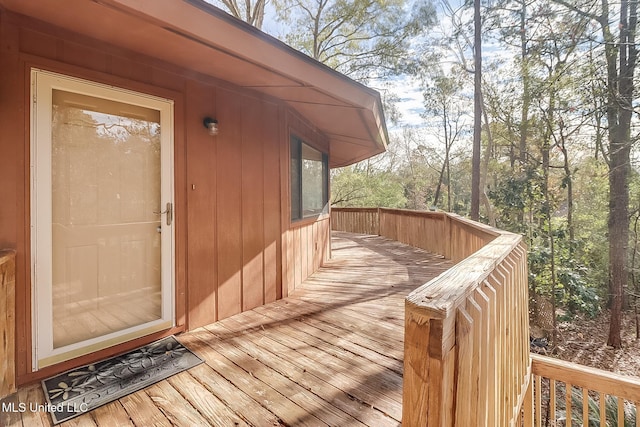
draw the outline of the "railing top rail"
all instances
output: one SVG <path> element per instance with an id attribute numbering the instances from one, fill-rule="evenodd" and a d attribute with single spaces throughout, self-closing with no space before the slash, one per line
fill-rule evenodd
<path id="1" fill-rule="evenodd" d="M 491 236 L 507 235 L 514 234 L 509 232 L 498 229 L 489 225 L 474 221 L 454 213 L 446 213 L 450 220 L 454 221 L 467 226 L 468 227 L 487 234 Z"/>
<path id="2" fill-rule="evenodd" d="M 367 208 L 345 207 L 332 207 L 332 210 L 338 212 L 373 212 L 378 211 L 382 213 L 386 213 L 403 216 L 424 217 L 430 217 L 436 219 L 442 219 L 449 218 L 450 220 L 466 226 L 479 232 L 485 233 L 490 236 L 497 236 L 503 234 L 511 234 L 485 224 L 474 221 L 454 213 L 450 213 L 442 211 L 424 211 L 407 209 L 393 208 Z"/>
<path id="3" fill-rule="evenodd" d="M 614 396 L 617 396 L 633 402 L 640 402 L 640 378 L 626 376 L 553 358 L 535 354 L 531 354 L 532 364 L 532 373 L 541 377 L 552 379 L 580 387 Z"/>
<path id="4" fill-rule="evenodd" d="M 379 211 L 379 208 L 367 208 L 347 207 L 331 207 L 332 212 L 333 211 L 340 212 L 375 212 Z"/>
<path id="5" fill-rule="evenodd" d="M 468 295 L 476 289 L 495 269 L 522 241 L 522 236 L 505 232 L 471 255 L 437 277 L 411 292 L 406 299 L 407 304 L 420 309 L 433 318 L 446 318 L 454 314 L 455 308 L 462 304 Z"/>
<path id="6" fill-rule="evenodd" d="M 380 208 L 380 212 L 389 213 L 398 215 L 413 216 L 441 217 L 446 217 L 448 214 L 442 211 L 425 211 L 405 209 L 393 208 Z"/>

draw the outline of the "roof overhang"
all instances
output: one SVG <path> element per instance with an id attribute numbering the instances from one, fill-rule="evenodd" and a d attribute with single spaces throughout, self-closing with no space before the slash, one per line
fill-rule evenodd
<path id="1" fill-rule="evenodd" d="M 268 35 L 201 0 L 156 0 L 150 1 L 128 0 L 65 0 L 62 5 L 59 0 L 0 0 L 0 5 L 8 10 L 40 20 L 85 36 L 136 52 L 278 98 L 302 115 L 330 139 L 331 167 L 345 166 L 383 152 L 386 148 L 388 137 L 379 93 L 329 68 Z"/>

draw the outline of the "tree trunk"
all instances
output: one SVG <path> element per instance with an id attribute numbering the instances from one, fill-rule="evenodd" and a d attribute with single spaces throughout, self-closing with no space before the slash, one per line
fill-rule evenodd
<path id="1" fill-rule="evenodd" d="M 627 264 L 629 229 L 629 191 L 628 178 L 630 170 L 630 159 L 631 143 L 630 132 L 632 112 L 632 103 L 634 87 L 633 80 L 637 56 L 635 40 L 638 0 L 622 0 L 620 6 L 619 40 L 616 46 L 610 31 L 608 22 L 608 0 L 603 0 L 603 17 L 601 21 L 605 42 L 608 76 L 607 85 L 608 89 L 607 114 L 609 125 L 609 147 L 610 159 L 609 184 L 610 188 L 608 229 L 609 233 L 610 303 L 611 314 L 608 345 L 618 348 L 622 347 L 621 331 L 622 312 L 624 289 L 628 279 L 628 268 Z"/>
<path id="2" fill-rule="evenodd" d="M 480 182 L 479 186 L 480 190 L 480 198 L 483 206 L 484 206 L 489 225 L 496 227 L 496 216 L 492 205 L 486 191 L 486 184 L 490 160 L 493 148 L 493 137 L 489 122 L 489 118 L 485 108 L 484 107 L 484 98 L 481 92 L 480 96 L 486 130 L 486 136 L 487 144 L 483 156 L 480 169 Z"/>
<path id="3" fill-rule="evenodd" d="M 560 128 L 560 148 L 563 155 L 563 168 L 565 175 L 565 181 L 567 189 L 567 227 L 569 235 L 570 245 L 570 252 L 573 256 L 574 251 L 575 231 L 573 221 L 573 212 L 574 208 L 573 197 L 573 178 L 568 157 L 568 153 L 565 142 L 565 137 L 562 125 Z"/>
<path id="4" fill-rule="evenodd" d="M 523 84 L 522 105 L 520 129 L 519 154 L 519 163 L 522 171 L 526 166 L 527 140 L 529 116 L 529 106 L 531 101 L 530 96 L 530 83 L 528 59 L 529 58 L 527 46 L 526 9 L 526 1 L 523 0 L 521 4 L 520 29 L 521 57 L 521 71 Z"/>
<path id="5" fill-rule="evenodd" d="M 481 67 L 482 63 L 481 30 L 480 0 L 474 0 L 474 120 L 473 141 L 472 164 L 471 201 L 471 210 L 470 215 L 473 220 L 479 220 L 480 191 L 480 161 L 481 139 L 482 112 L 481 91 Z"/>
<path id="6" fill-rule="evenodd" d="M 617 141 L 610 141 L 610 148 L 611 169 L 609 175 L 610 196 L 608 229 L 609 233 L 610 296 L 610 309 L 611 313 L 609 335 L 607 344 L 616 348 L 621 348 L 621 329 L 623 294 L 627 278 L 627 263 L 626 263 L 629 232 L 628 206 L 629 200 L 628 178 L 629 162 L 629 147 L 625 147 L 625 144 Z"/>

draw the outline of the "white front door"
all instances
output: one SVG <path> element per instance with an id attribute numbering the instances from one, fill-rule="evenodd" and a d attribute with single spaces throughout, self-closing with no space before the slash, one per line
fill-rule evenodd
<path id="1" fill-rule="evenodd" d="M 32 244 L 34 351 L 34 368 L 37 369 L 169 328 L 174 325 L 173 300 L 173 184 L 172 180 L 173 120 L 173 101 L 39 70 L 32 70 Z"/>

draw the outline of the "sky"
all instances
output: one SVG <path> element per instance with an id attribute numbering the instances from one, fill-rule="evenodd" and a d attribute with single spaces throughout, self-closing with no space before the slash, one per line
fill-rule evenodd
<path id="1" fill-rule="evenodd" d="M 390 132 L 401 131 L 402 128 L 407 126 L 414 127 L 421 127 L 425 126 L 425 120 L 421 115 L 424 111 L 423 95 L 418 81 L 405 76 L 401 76 L 383 81 L 373 81 L 368 85 L 382 93 L 389 91 L 399 98 L 396 107 L 400 114 L 400 120 L 396 123 L 392 123 L 387 117 L 387 125 Z M 271 35 L 282 40 L 286 33 L 286 29 L 274 19 L 275 13 L 272 8 L 273 8 L 272 2 L 266 2 L 265 17 L 262 30 Z M 433 32 L 442 33 L 451 31 L 451 26 L 450 22 L 443 14 L 442 8 L 439 8 L 440 22 Z M 204 0 L 219 7 L 219 0 Z M 449 0 L 457 7 L 459 0 Z"/>

